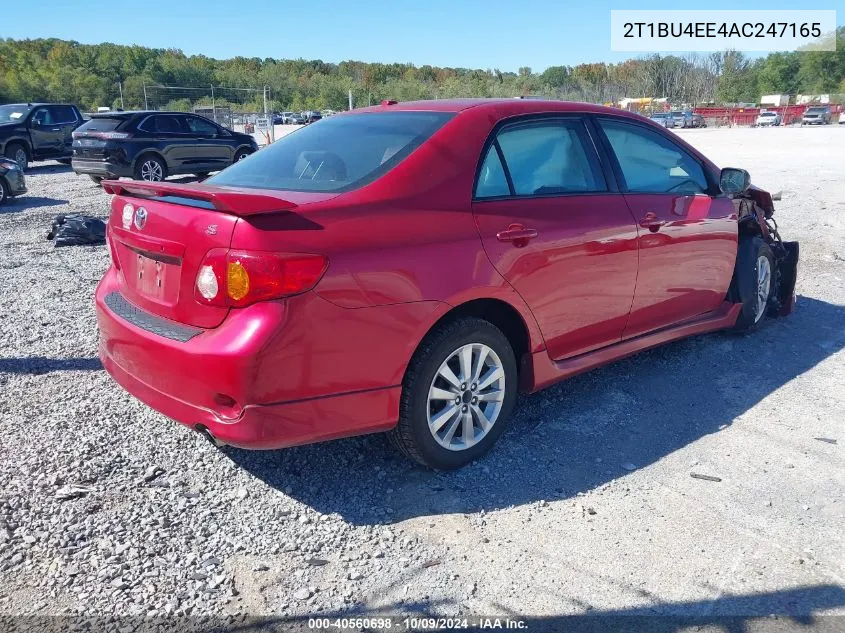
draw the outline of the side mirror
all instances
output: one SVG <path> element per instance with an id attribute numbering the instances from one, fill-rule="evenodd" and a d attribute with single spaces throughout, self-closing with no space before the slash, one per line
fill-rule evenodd
<path id="1" fill-rule="evenodd" d="M 746 170 L 735 168 L 723 168 L 720 174 L 720 188 L 723 193 L 728 194 L 735 194 L 745 192 L 750 186 L 750 175 Z"/>

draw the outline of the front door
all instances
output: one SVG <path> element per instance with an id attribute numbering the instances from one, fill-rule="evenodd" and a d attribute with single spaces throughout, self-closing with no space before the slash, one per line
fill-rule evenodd
<path id="1" fill-rule="evenodd" d="M 735 210 L 730 199 L 716 195 L 714 183 L 709 183 L 701 163 L 691 154 L 663 134 L 638 123 L 602 118 L 598 122 L 612 150 L 627 203 L 639 226 L 639 271 L 630 319 L 624 333 L 626 339 L 702 315 L 718 308 L 724 300 L 733 274 L 737 237 Z"/>
<path id="2" fill-rule="evenodd" d="M 61 126 L 53 123 L 53 114 L 48 106 L 43 106 L 38 108 L 34 111 L 30 120 L 30 134 L 33 145 L 33 153 L 39 157 L 53 157 L 61 154 L 63 145 L 63 131 Z"/>
<path id="3" fill-rule="evenodd" d="M 637 274 L 637 232 L 634 220 L 621 194 L 610 192 L 586 127 L 578 118 L 524 120 L 500 129 L 486 151 L 475 191 L 473 212 L 487 255 L 501 275 L 517 290 L 535 315 L 552 359 L 563 359 L 620 341 L 629 315 Z"/>
<path id="4" fill-rule="evenodd" d="M 191 160 L 206 171 L 214 171 L 222 169 L 232 164 L 234 156 L 234 147 L 232 147 L 231 138 L 224 136 L 222 130 L 210 121 L 195 115 L 185 115 L 186 122 L 191 138 L 191 146 L 195 149 L 195 153 Z"/>

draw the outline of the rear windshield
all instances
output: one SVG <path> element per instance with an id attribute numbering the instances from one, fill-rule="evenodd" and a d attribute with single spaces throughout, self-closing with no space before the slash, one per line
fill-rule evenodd
<path id="1" fill-rule="evenodd" d="M 430 112 L 393 112 L 389 113 L 366 113 L 326 118 L 287 135 L 243 161 L 238 162 L 205 181 L 207 184 L 269 189 L 324 192 L 339 192 L 351 190 L 373 181 L 389 171 L 424 142 L 451 117 L 452 113 Z"/>
<path id="2" fill-rule="evenodd" d="M 84 132 L 90 132 L 97 131 L 102 132 L 113 131 L 119 127 L 126 119 L 121 117 L 122 118 L 95 117 L 88 121 L 81 126 L 77 131 Z"/>

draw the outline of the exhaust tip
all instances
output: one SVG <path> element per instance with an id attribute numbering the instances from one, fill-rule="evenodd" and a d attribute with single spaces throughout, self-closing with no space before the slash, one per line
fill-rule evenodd
<path id="1" fill-rule="evenodd" d="M 197 424 L 193 429 L 204 437 L 214 446 L 218 448 L 225 446 L 225 443 L 221 441 L 214 437 L 214 436 L 207 427 L 201 424 Z"/>

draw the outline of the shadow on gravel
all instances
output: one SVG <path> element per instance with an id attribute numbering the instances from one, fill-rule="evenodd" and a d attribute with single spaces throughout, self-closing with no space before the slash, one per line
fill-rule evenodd
<path id="1" fill-rule="evenodd" d="M 34 165 L 30 164 L 26 169 L 25 176 L 46 174 L 67 173 L 72 171 L 71 165 L 66 165 L 58 163 L 52 163 Z"/>
<path id="2" fill-rule="evenodd" d="M 793 316 L 769 322 L 756 334 L 740 337 L 720 333 L 695 337 L 657 348 L 576 377 L 537 394 L 521 397 L 508 430 L 488 456 L 456 472 L 438 473 L 417 467 L 392 451 L 380 436 L 369 436 L 278 451 L 256 452 L 224 448 L 230 459 L 271 486 L 281 490 L 322 513 L 337 513 L 354 524 L 385 524 L 413 517 L 490 510 L 539 501 L 571 497 L 623 476 L 630 470 L 644 467 L 706 435 L 718 432 L 773 392 L 845 347 L 845 307 L 801 296 Z"/>
<path id="3" fill-rule="evenodd" d="M 845 603 L 845 589 L 835 585 L 816 585 L 748 595 L 730 595 L 711 600 L 684 602 L 660 602 L 648 606 L 614 610 L 591 610 L 589 605 L 582 605 L 586 613 L 580 615 L 524 616 L 494 603 L 490 613 L 471 614 L 452 601 L 412 602 L 395 603 L 374 609 L 364 605 L 344 611 L 321 612 L 307 617 L 264 617 L 246 616 L 242 621 L 229 621 L 225 630 L 234 633 L 315 630 L 309 619 L 315 617 L 330 622 L 338 618 L 392 616 L 392 628 L 405 631 L 404 618 L 443 618 L 446 613 L 457 613 L 451 618 L 461 623 L 467 618 L 467 626 L 457 625 L 464 630 L 518 629 L 536 632 L 601 633 L 677 633 L 689 631 L 704 631 L 710 633 L 839 633 L 845 623 L 845 616 L 813 615 L 818 610 L 841 608 Z M 406 630 L 426 628 L 421 624 Z M 497 617 L 501 625 L 494 625 Z M 514 626 L 521 621 L 524 626 Z"/>
<path id="4" fill-rule="evenodd" d="M 3 206 L 0 206 L 0 214 L 5 214 L 21 212 L 35 208 L 50 207 L 68 204 L 70 202 L 65 199 L 59 199 L 37 196 L 22 195 L 24 196 L 9 199 Z"/>
<path id="5" fill-rule="evenodd" d="M 99 358 L 83 358 L 57 359 L 41 357 L 23 357 L 21 358 L 0 358 L 0 373 L 26 374 L 39 375 L 57 371 L 81 371 L 102 370 L 102 364 Z"/>

